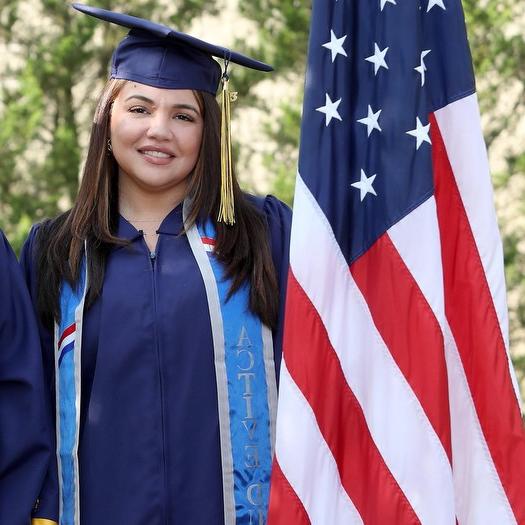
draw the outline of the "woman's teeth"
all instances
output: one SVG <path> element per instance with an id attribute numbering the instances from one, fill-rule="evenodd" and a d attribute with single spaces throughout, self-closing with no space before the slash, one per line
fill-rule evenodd
<path id="1" fill-rule="evenodd" d="M 173 155 L 170 155 L 166 153 L 158 151 L 145 150 L 145 151 L 141 152 L 145 155 L 146 155 L 159 158 L 169 158 Z"/>

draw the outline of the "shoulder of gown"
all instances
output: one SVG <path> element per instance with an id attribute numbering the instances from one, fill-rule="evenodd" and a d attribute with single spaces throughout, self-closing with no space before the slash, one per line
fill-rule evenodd
<path id="1" fill-rule="evenodd" d="M 281 270 L 285 270 L 285 276 L 288 270 L 289 244 L 292 216 L 292 212 L 289 206 L 271 194 L 263 197 L 247 194 L 247 197 L 264 216 L 267 222 L 270 240 L 272 255 L 278 274 L 280 275 Z"/>
<path id="2" fill-rule="evenodd" d="M 33 508 L 36 502 L 46 474 L 51 454 L 51 433 L 46 416 L 42 362 L 37 326 L 34 312 L 22 273 L 15 256 L 4 235 L 0 231 L 0 291 L 2 299 L 0 303 L 0 426 L 1 430 L 0 463 L 0 525 L 28 525 Z"/>
<path id="3" fill-rule="evenodd" d="M 36 245 L 36 239 L 42 223 L 37 223 L 32 226 L 26 239 L 22 247 L 20 255 L 20 264 L 32 298 L 36 297 L 36 272 L 35 263 L 36 251 L 35 253 Z"/>
<path id="4" fill-rule="evenodd" d="M 279 315 L 277 328 L 273 331 L 274 351 L 274 356 L 277 378 L 279 380 L 280 365 L 282 356 L 282 339 L 283 335 L 287 280 L 288 281 L 290 236 L 292 216 L 292 212 L 289 206 L 272 195 L 268 195 L 265 197 L 260 197 L 249 195 L 247 196 L 252 202 L 264 215 L 268 225 L 269 239 L 273 261 L 277 275 L 279 290 Z"/>
<path id="5" fill-rule="evenodd" d="M 44 398 L 46 406 L 46 414 L 48 422 L 52 429 L 51 443 L 53 453 L 56 446 L 54 432 L 54 421 L 55 409 L 54 400 L 55 396 L 54 389 L 55 380 L 54 369 L 54 340 L 53 333 L 44 327 L 37 318 L 38 336 L 40 341 L 45 389 Z M 38 518 L 52 520 L 50 524 L 58 520 L 58 484 L 55 454 L 52 453 L 47 468 L 47 473 L 40 487 L 39 502 L 33 513 L 34 520 L 32 525 L 39 525 Z M 34 308 L 36 311 L 37 282 L 36 253 L 38 235 L 44 223 L 38 223 L 33 225 L 22 248 L 20 256 L 20 264 Z"/>

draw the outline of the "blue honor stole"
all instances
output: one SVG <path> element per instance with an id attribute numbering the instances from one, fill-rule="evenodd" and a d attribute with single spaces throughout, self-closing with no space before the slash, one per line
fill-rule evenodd
<path id="1" fill-rule="evenodd" d="M 213 339 L 218 401 L 223 487 L 225 525 L 265 525 L 267 520 L 271 468 L 274 450 L 277 392 L 272 335 L 270 329 L 249 311 L 249 287 L 245 284 L 227 300 L 231 280 L 224 278 L 224 268 L 214 255 L 215 233 L 213 223 L 209 220 L 204 224 L 194 225 L 186 231 L 187 237 L 204 281 L 209 309 Z M 188 204 L 185 200 L 183 213 L 186 220 Z"/>
<path id="2" fill-rule="evenodd" d="M 56 392 L 56 423 L 57 455 L 59 490 L 59 525 L 80 525 L 79 481 L 78 451 L 80 419 L 82 324 L 85 298 L 87 290 L 87 280 L 86 261 L 85 256 L 82 263 L 79 281 L 74 289 L 66 282 L 62 282 L 60 294 L 60 323 L 55 323 L 55 370 Z"/>
<path id="3" fill-rule="evenodd" d="M 225 525 L 266 525 L 271 469 L 274 451 L 277 392 L 271 330 L 249 311 L 249 287 L 245 284 L 227 300 L 231 280 L 224 278 L 224 268 L 214 255 L 215 233 L 212 222 L 208 221 L 203 225 L 194 225 L 185 232 L 204 281 L 209 310 L 214 349 L 214 359 L 217 385 Z M 66 282 L 62 282 L 60 298 L 61 321 L 55 327 L 56 427 L 58 472 L 60 501 L 59 525 L 80 525 L 79 476 L 78 453 L 80 412 L 82 320 L 87 286 L 86 258 L 84 258 L 79 283 L 74 289 Z M 185 200 L 183 212 L 186 220 L 187 204 Z"/>

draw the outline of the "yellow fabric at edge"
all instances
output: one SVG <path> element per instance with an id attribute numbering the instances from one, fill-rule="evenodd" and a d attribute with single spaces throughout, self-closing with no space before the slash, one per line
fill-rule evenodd
<path id="1" fill-rule="evenodd" d="M 31 521 L 31 525 L 58 525 L 58 523 L 52 520 L 40 518 L 33 518 Z"/>

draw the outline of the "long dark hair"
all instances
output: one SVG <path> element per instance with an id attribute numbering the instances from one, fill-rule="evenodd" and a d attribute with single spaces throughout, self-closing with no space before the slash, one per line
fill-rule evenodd
<path id="1" fill-rule="evenodd" d="M 38 276 L 38 308 L 40 316 L 45 325 L 52 326 L 53 321 L 60 318 L 59 298 L 61 281 L 65 280 L 73 286 L 78 281 L 85 243 L 89 253 L 88 267 L 89 285 L 86 302 L 88 308 L 100 294 L 104 279 L 106 259 L 111 248 L 127 242 L 115 236 L 118 217 L 118 166 L 113 156 L 107 152 L 112 104 L 127 81 L 110 79 L 101 95 L 93 121 L 86 160 L 77 197 L 71 210 L 42 224 L 38 232 L 36 257 Z M 262 214 L 243 194 L 235 177 L 233 182 L 235 213 L 235 224 L 231 226 L 216 221 L 220 202 L 220 109 L 216 100 L 210 93 L 195 92 L 204 121 L 202 141 L 198 161 L 189 179 L 188 190 L 191 204 L 186 225 L 191 226 L 195 221 L 209 217 L 215 222 L 217 236 L 215 250 L 218 257 L 224 265 L 227 276 L 232 280 L 230 295 L 246 282 L 250 284 L 250 309 L 268 326 L 275 327 L 278 313 L 278 284 L 270 250 L 267 225 Z"/>

